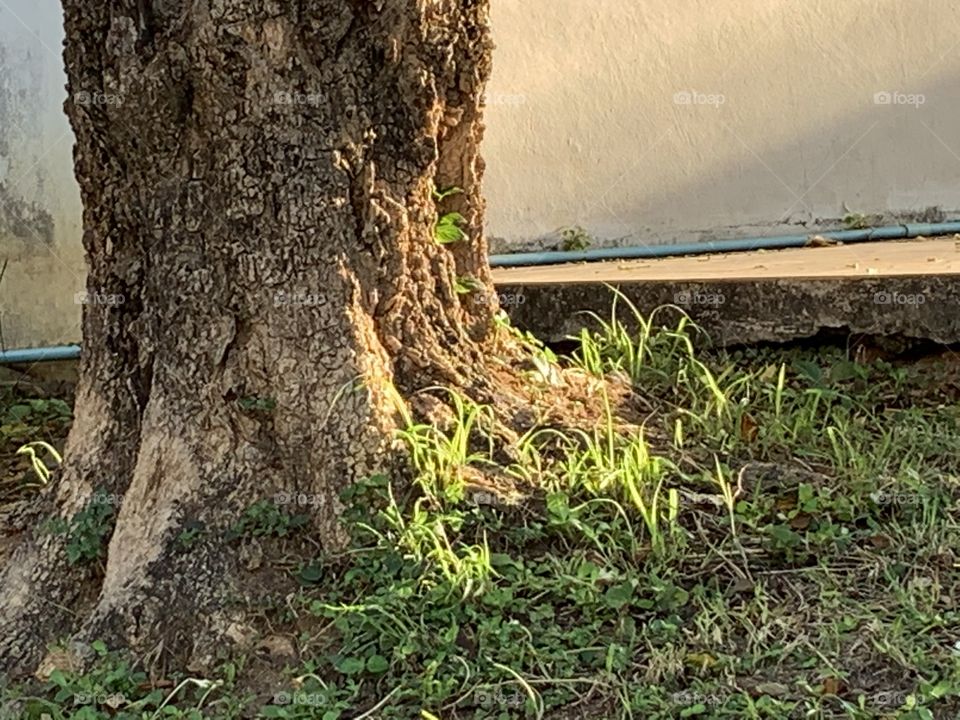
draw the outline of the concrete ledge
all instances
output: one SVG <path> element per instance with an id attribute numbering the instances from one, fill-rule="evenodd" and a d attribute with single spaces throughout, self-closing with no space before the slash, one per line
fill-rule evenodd
<path id="1" fill-rule="evenodd" d="M 554 343 L 591 324 L 587 310 L 608 320 L 615 295 L 610 288 L 617 288 L 646 316 L 660 305 L 678 305 L 721 346 L 804 339 L 833 328 L 857 335 L 890 336 L 948 344 L 960 343 L 960 236 L 844 245 L 811 241 L 810 247 L 771 251 L 758 251 L 678 257 L 641 261 L 619 261 L 498 269 L 493 275 L 504 306 L 516 325 Z M 617 314 L 624 323 L 632 320 L 627 308 Z"/>
<path id="2" fill-rule="evenodd" d="M 74 360 L 67 360 L 8 366 L 0 366 L 0 385 L 31 387 L 38 390 L 41 394 L 58 395 L 71 392 L 76 386 L 78 379 L 79 363 Z"/>
<path id="3" fill-rule="evenodd" d="M 762 342 L 781 342 L 810 337 L 825 329 L 847 329 L 851 333 L 869 335 L 894 335 L 946 344 L 960 343 L 960 275 L 927 275 L 916 277 L 894 277 L 820 280 L 800 279 L 733 280 L 718 282 L 652 280 L 607 284 L 538 284 L 498 285 L 498 290 L 515 325 L 554 343 L 593 325 L 585 310 L 609 319 L 615 295 L 610 288 L 617 287 L 645 316 L 661 305 L 678 305 L 711 336 L 714 343 L 724 346 Z M 628 308 L 617 314 L 625 323 L 631 320 Z"/>

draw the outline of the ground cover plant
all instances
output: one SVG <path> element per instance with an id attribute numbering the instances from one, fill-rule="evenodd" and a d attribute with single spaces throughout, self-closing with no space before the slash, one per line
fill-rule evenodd
<path id="1" fill-rule="evenodd" d="M 960 361 L 947 349 L 927 356 L 859 363 L 842 345 L 714 350 L 682 314 L 669 307 L 644 317 L 622 301 L 614 314 L 579 336 L 569 354 L 559 356 L 500 317 L 500 329 L 523 342 L 531 355 L 527 381 L 544 395 L 582 395 L 583 417 L 533 411 L 509 451 L 493 441 L 490 410 L 452 394 L 450 420 L 442 427 L 408 422 L 397 438 L 407 447 L 417 482 L 407 486 L 380 474 L 347 488 L 342 498 L 351 546 L 335 556 L 318 552 L 302 519 L 312 510 L 310 495 L 265 498 L 239 516 L 230 531 L 254 579 L 277 589 L 267 601 L 242 611 L 257 618 L 258 635 L 245 655 L 223 656 L 216 673 L 199 674 L 159 667 L 151 657 L 124 657 L 100 643 L 85 649 L 95 658 L 90 673 L 54 672 L 31 683 L 5 687 L 0 716 L 14 718 L 214 718 L 431 719 L 588 718 L 955 718 L 960 716 L 960 536 L 960 431 Z M 35 493 L 28 458 L 18 456 L 18 500 Z M 203 542 L 207 528 L 195 527 L 178 539 L 185 554 Z M 5 401 L 6 418 L 25 404 L 22 397 Z M 97 562 L 93 548 L 77 560 Z M 48 423 L 41 411 L 24 416 Z"/>

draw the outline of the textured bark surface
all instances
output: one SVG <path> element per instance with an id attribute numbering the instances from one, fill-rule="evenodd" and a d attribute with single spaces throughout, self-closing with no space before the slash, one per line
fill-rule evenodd
<path id="1" fill-rule="evenodd" d="M 482 222 L 481 101 L 490 61 L 486 0 L 158 0 L 122 1 L 64 0 L 69 117 L 77 137 L 74 168 L 82 190 L 90 301 L 83 309 L 84 349 L 76 413 L 62 478 L 45 502 L 59 516 L 69 520 L 99 490 L 119 500 L 103 568 L 67 562 L 63 535 L 29 532 L 0 575 L 0 672 L 33 673 L 51 640 L 99 640 L 143 654 L 167 653 L 201 667 L 230 641 L 244 638 L 242 602 L 258 590 L 242 583 L 240 552 L 222 537 L 249 505 L 282 492 L 310 494 L 315 535 L 334 548 L 340 541 L 337 494 L 346 484 L 395 463 L 396 401 L 434 384 L 456 385 L 481 400 L 489 394 L 482 368 L 496 305 L 456 293 L 456 278 L 470 277 L 492 299 Z M 469 240 L 445 247 L 435 244 L 433 186 L 465 191 L 443 201 L 443 210 L 463 213 Z M 204 527 L 201 539 L 185 551 L 175 540 L 185 527 Z"/>

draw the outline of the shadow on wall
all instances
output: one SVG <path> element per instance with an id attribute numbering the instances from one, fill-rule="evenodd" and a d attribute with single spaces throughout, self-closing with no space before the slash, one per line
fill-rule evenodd
<path id="1" fill-rule="evenodd" d="M 30 202 L 16 195 L 4 182 L 0 182 L 0 237 L 13 244 L 19 242 L 28 247 L 35 244 L 50 246 L 54 243 L 54 217 L 36 202 Z"/>

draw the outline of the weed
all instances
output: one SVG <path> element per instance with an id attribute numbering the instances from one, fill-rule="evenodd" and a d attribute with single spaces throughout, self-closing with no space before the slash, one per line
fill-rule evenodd
<path id="1" fill-rule="evenodd" d="M 304 515 L 292 515 L 285 512 L 272 502 L 267 500 L 256 502 L 246 509 L 239 520 L 227 532 L 227 539 L 234 539 L 247 535 L 258 537 L 283 537 L 304 527 L 309 519 Z"/>
<path id="2" fill-rule="evenodd" d="M 579 225 L 562 229 L 560 233 L 561 237 L 560 248 L 563 251 L 582 251 L 587 249 L 593 244 L 593 240 L 587 231 Z"/>
<path id="3" fill-rule="evenodd" d="M 18 720 L 136 720 L 155 720 L 159 717 L 186 720 L 202 720 L 206 718 L 238 717 L 243 702 L 236 698 L 213 696 L 230 687 L 234 675 L 227 666 L 223 670 L 223 676 L 214 680 L 182 676 L 172 688 L 154 687 L 145 673 L 136 669 L 120 655 L 110 652 L 101 641 L 92 642 L 93 666 L 89 673 L 79 674 L 55 669 L 48 679 L 31 692 L 25 693 L 9 687 L 0 692 L 0 718 L 6 718 L 5 711 Z"/>
<path id="4" fill-rule="evenodd" d="M 97 489 L 84 507 L 68 520 L 60 518 L 52 519 L 45 528 L 49 533 L 66 536 L 66 552 L 69 563 L 73 565 L 98 560 L 104 555 L 104 545 L 113 528 L 113 520 L 116 510 L 115 504 L 103 490 Z"/>
<path id="5" fill-rule="evenodd" d="M 177 536 L 175 540 L 176 544 L 181 548 L 186 550 L 192 547 L 206 535 L 206 530 L 202 523 L 194 521 L 186 524 L 184 528 Z"/>
<path id="6" fill-rule="evenodd" d="M 876 215 L 868 215 L 850 210 L 844 202 L 843 209 L 845 214 L 841 220 L 846 230 L 853 230 L 866 229 L 877 225 L 882 222 L 882 216 Z"/>
<path id="7" fill-rule="evenodd" d="M 246 396 L 238 399 L 237 404 L 243 410 L 249 412 L 270 412 L 276 409 L 277 403 L 274 398 L 253 396 Z"/>
<path id="8" fill-rule="evenodd" d="M 445 245 L 470 239 L 461 227 L 466 221 L 463 215 L 457 212 L 442 213 L 438 212 L 434 228 L 434 238 L 437 244 Z M 448 197 L 462 193 L 462 189 L 453 187 L 442 191 L 434 189 L 433 193 L 434 201 L 438 204 Z"/>
<path id="9" fill-rule="evenodd" d="M 72 411 L 67 403 L 57 398 L 23 398 L 13 397 L 7 398 L 0 395 L 0 447 L 5 441 L 24 440 L 31 437 L 48 436 L 68 425 L 72 417 Z"/>
<path id="10" fill-rule="evenodd" d="M 455 289 L 458 294 L 462 295 L 484 289 L 484 284 L 472 276 L 464 276 L 456 278 Z"/>
<path id="11" fill-rule="evenodd" d="M 68 420 L 73 416 L 70 406 L 62 400 L 57 398 L 34 398 L 22 400 L 6 407 L 0 408 L 0 426 L 15 423 L 28 423 L 37 425 L 53 421 L 63 421 Z"/>
<path id="12" fill-rule="evenodd" d="M 37 454 L 36 447 L 43 451 L 59 466 L 62 462 L 62 458 L 55 448 L 43 441 L 34 441 L 21 446 L 16 452 L 17 455 L 26 455 L 29 457 L 33 471 L 42 485 L 46 485 L 50 478 L 51 472 L 42 458 Z"/>

